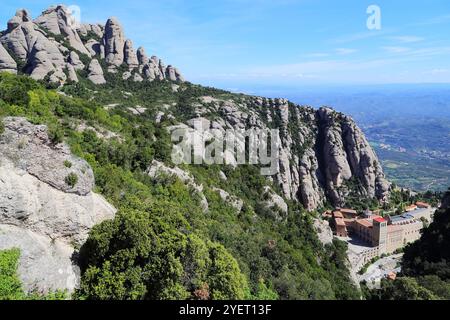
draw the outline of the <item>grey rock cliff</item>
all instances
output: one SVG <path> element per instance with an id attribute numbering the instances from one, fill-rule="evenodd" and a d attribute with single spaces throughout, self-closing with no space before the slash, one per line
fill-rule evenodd
<path id="1" fill-rule="evenodd" d="M 32 78 L 40 80 L 45 78 L 45 76 L 50 75 L 53 82 L 65 81 L 66 77 L 63 71 L 66 65 L 65 59 L 56 42 L 46 35 L 44 31 L 40 30 L 38 26 L 31 22 L 28 12 L 24 10 L 18 10 L 15 17 L 8 22 L 8 30 L 0 39 L 1 42 L 6 46 L 20 59 L 27 62 L 28 67 L 26 71 L 30 74 Z"/>
<path id="2" fill-rule="evenodd" d="M 48 136 L 46 127 L 33 125 L 21 118 L 8 118 L 4 119 L 5 131 L 0 137 L 0 250 L 14 248 L 18 248 L 22 251 L 19 266 L 19 275 L 27 291 L 36 290 L 43 293 L 53 290 L 68 290 L 70 294 L 79 284 L 79 270 L 73 258 L 75 251 L 74 245 L 79 246 L 84 243 L 91 228 L 102 221 L 113 218 L 116 211 L 104 198 L 92 192 L 94 182 L 92 170 L 86 162 L 72 155 L 66 145 L 53 145 Z M 68 186 L 64 181 L 69 172 L 76 174 L 79 178 L 75 187 Z"/>
<path id="3" fill-rule="evenodd" d="M 268 129 L 274 127 L 278 128 L 280 141 L 278 148 L 279 156 L 277 160 L 278 173 L 270 178 L 279 186 L 285 199 L 300 201 L 306 209 L 313 210 L 322 207 L 327 201 L 336 206 L 343 206 L 349 197 L 356 196 L 362 199 L 369 199 L 376 198 L 382 201 L 389 201 L 390 184 L 385 178 L 383 171 L 375 153 L 362 132 L 357 126 L 352 119 L 327 108 L 317 110 L 292 104 L 285 99 L 270 99 L 258 97 L 248 97 L 238 102 L 231 100 L 222 100 L 210 97 L 203 97 L 201 106 L 196 111 L 199 117 L 208 118 L 209 114 L 219 112 L 222 116 L 221 122 L 214 122 L 214 128 L 222 130 L 229 128 L 249 129 L 254 128 Z M 285 212 L 283 204 L 281 208 Z"/>
<path id="4" fill-rule="evenodd" d="M 121 65 L 124 61 L 125 36 L 121 25 L 117 19 L 113 17 L 108 20 L 105 27 L 105 31 L 103 39 L 104 43 L 105 51 L 105 59 L 107 63 L 113 67 L 117 67 Z"/>
<path id="5" fill-rule="evenodd" d="M 11 72 L 17 72 L 17 63 L 18 59 L 27 66 L 25 70 L 20 70 L 30 75 L 37 80 L 47 79 L 52 82 L 62 84 L 67 80 L 78 81 L 78 77 L 74 71 L 84 70 L 89 67 L 88 58 L 105 60 L 108 66 L 107 71 L 114 73 L 118 72 L 123 64 L 128 65 L 130 71 L 134 71 L 132 75 L 123 74 L 121 78 L 136 82 L 160 80 L 178 81 L 185 81 L 179 70 L 172 66 L 166 67 L 164 63 L 156 57 L 148 58 L 143 48 L 139 48 L 136 53 L 131 40 L 126 40 L 124 31 L 119 21 L 115 18 L 110 18 L 104 26 L 97 24 L 78 24 L 72 16 L 69 9 L 62 5 L 57 5 L 49 8 L 33 21 L 29 12 L 23 9 L 17 10 L 16 15 L 8 21 L 7 30 L 1 33 L 0 42 L 13 53 L 14 58 L 4 48 L 0 48 L 0 70 Z M 101 84 L 105 83 L 104 78 L 94 62 L 95 71 L 89 70 L 90 78 L 94 83 Z M 83 59 L 79 58 L 83 55 Z"/>
<path id="6" fill-rule="evenodd" d="M 95 84 L 102 84 L 106 83 L 106 80 L 105 80 L 103 71 L 100 64 L 97 59 L 93 59 L 90 64 L 88 69 L 89 73 L 88 78 L 91 81 Z"/>
<path id="7" fill-rule="evenodd" d="M 133 69 L 138 67 L 139 65 L 138 58 L 134 50 L 132 41 L 128 39 L 125 43 L 124 48 L 124 62 L 128 65 L 129 69 Z"/>
<path id="8" fill-rule="evenodd" d="M 71 47 L 84 54 L 89 54 L 88 50 L 85 47 L 82 42 L 80 37 L 75 28 L 75 22 L 71 16 L 68 10 L 65 6 L 59 5 L 50 8 L 44 11 L 39 17 L 34 20 L 35 24 L 43 27 L 53 34 L 56 35 L 62 35 L 66 37 L 69 42 Z"/>
<path id="9" fill-rule="evenodd" d="M 13 73 L 17 73 L 17 64 L 14 59 L 10 56 L 6 49 L 0 44 L 0 71 L 10 72 Z"/>

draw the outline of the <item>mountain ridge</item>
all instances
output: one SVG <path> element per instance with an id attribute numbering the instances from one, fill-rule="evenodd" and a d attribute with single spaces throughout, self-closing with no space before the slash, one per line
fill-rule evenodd
<path id="1" fill-rule="evenodd" d="M 129 70 L 122 76 L 127 79 L 133 76 L 133 81 L 142 81 L 146 79 L 150 81 L 168 79 L 175 82 L 184 80 L 180 72 L 171 65 L 166 66 L 156 55 L 149 58 L 142 47 L 135 51 L 131 40 L 125 38 L 123 28 L 116 18 L 110 18 L 104 26 L 96 24 L 82 24 L 76 27 L 71 22 L 71 16 L 69 11 L 64 5 L 57 5 L 43 11 L 41 15 L 33 20 L 27 10 L 23 9 L 17 10 L 16 15 L 8 21 L 7 29 L 1 33 L 0 41 L 4 46 L 0 51 L 0 70 L 16 73 L 22 71 L 37 80 L 42 80 L 48 77 L 51 82 L 63 84 L 67 81 L 78 82 L 78 77 L 74 70 L 88 68 L 90 80 L 97 84 L 105 83 L 102 70 L 95 60 L 105 60 L 107 67 L 107 72 L 115 73 L 122 64 L 126 64 Z M 81 63 L 79 55 L 83 55 L 86 63 Z M 18 70 L 22 64 L 24 70 Z"/>
<path id="2" fill-rule="evenodd" d="M 388 201 L 390 185 L 386 179 L 376 155 L 362 132 L 350 117 L 344 116 L 330 109 L 322 108 L 317 111 L 294 104 L 285 99 L 272 99 L 238 95 L 239 99 L 218 100 L 214 99 L 207 101 L 209 97 L 198 97 L 202 107 L 196 107 L 192 116 L 199 118 L 213 118 L 218 111 L 223 117 L 224 121 L 215 126 L 222 129 L 236 127 L 242 128 L 257 127 L 265 129 L 276 127 L 281 130 L 280 158 L 278 162 L 279 172 L 275 179 L 287 199 L 299 200 L 309 211 L 323 206 L 328 202 L 335 206 L 342 206 L 346 204 L 345 198 L 352 194 L 370 199 L 377 199 L 384 202 Z M 179 71 L 171 66 L 166 67 L 160 59 L 154 56 L 149 59 L 142 47 L 135 51 L 131 40 L 125 38 L 123 29 L 116 18 L 109 18 L 105 26 L 89 24 L 81 24 L 76 30 L 68 23 L 70 16 L 65 6 L 59 5 L 45 10 L 39 17 L 32 21 L 28 12 L 23 9 L 18 10 L 13 18 L 9 21 L 7 30 L 3 32 L 0 41 L 5 47 L 0 57 L 0 66 L 5 71 L 15 70 L 5 49 L 14 53 L 18 65 L 25 65 L 24 69 L 32 78 L 60 84 L 69 83 L 76 83 L 85 78 L 94 84 L 105 85 L 112 77 L 117 81 L 129 81 L 140 83 L 168 80 L 173 83 L 172 90 L 179 90 L 179 85 L 185 81 Z"/>

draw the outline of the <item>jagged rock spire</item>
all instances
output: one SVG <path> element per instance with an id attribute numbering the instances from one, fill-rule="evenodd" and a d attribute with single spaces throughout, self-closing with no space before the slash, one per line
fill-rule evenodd
<path id="1" fill-rule="evenodd" d="M 100 61 L 104 59 L 109 72 L 118 72 L 123 64 L 128 65 L 129 71 L 121 77 L 133 81 L 152 81 L 157 80 L 184 81 L 179 71 L 172 66 L 166 67 L 160 59 L 154 56 L 149 59 L 142 46 L 136 52 L 130 39 L 126 40 L 124 31 L 119 21 L 115 18 L 108 19 L 105 26 L 94 24 L 88 24 L 74 25 L 68 9 L 63 4 L 49 8 L 33 21 L 28 11 L 24 9 L 17 10 L 15 16 L 9 20 L 6 31 L 2 33 L 0 41 L 4 47 L 0 48 L 0 71 L 17 72 L 17 63 L 14 59 L 20 60 L 28 67 L 24 71 L 36 79 L 41 80 L 48 76 L 52 82 L 64 83 L 67 79 L 74 81 L 78 80 L 77 72 L 83 70 L 87 71 L 90 79 L 99 84 L 104 82 L 104 76 Z M 87 62 L 88 57 L 93 60 Z M 9 49 L 11 56 L 5 48 Z"/>
<path id="2" fill-rule="evenodd" d="M 125 36 L 121 25 L 116 18 L 112 17 L 107 22 L 105 28 L 104 38 L 103 38 L 105 53 L 105 59 L 108 64 L 114 67 L 119 67 L 124 61 Z"/>

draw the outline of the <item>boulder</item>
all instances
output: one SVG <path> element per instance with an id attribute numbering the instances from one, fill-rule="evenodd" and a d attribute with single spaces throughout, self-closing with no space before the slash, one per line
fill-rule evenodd
<path id="1" fill-rule="evenodd" d="M 85 66 L 80 59 L 78 54 L 74 51 L 71 51 L 69 55 L 69 62 L 73 67 L 76 70 L 82 70 L 86 67 Z"/>
<path id="2" fill-rule="evenodd" d="M 72 155 L 68 146 L 63 144 L 55 145 L 48 135 L 46 126 L 37 126 L 31 124 L 23 118 L 6 118 L 4 121 L 5 131 L 1 137 L 0 142 L 0 153 L 3 158 L 7 158 L 11 161 L 18 167 L 22 168 L 29 174 L 36 177 L 54 188 L 66 193 L 71 193 L 79 195 L 86 195 L 90 193 L 94 185 L 94 178 L 93 173 L 89 165 L 83 160 Z M 75 185 L 69 185 L 64 179 L 69 175 L 77 175 L 77 181 Z M 70 162 L 70 167 L 66 165 Z"/>
<path id="3" fill-rule="evenodd" d="M 88 78 L 91 81 L 95 84 L 105 84 L 106 82 L 104 75 L 103 70 L 100 64 L 97 59 L 93 59 L 90 64 L 88 68 L 89 73 Z"/>

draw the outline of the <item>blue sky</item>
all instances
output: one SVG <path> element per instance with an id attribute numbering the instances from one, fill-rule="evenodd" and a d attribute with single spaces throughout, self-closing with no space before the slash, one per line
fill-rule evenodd
<path id="1" fill-rule="evenodd" d="M 144 46 L 149 54 L 156 54 L 167 63 L 179 67 L 187 79 L 193 82 L 239 90 L 253 86 L 299 87 L 304 85 L 413 83 L 432 82 L 450 83 L 450 4 L 448 0 L 339 0 L 197 0 L 95 1 L 80 0 L 64 3 L 68 5 L 78 5 L 81 9 L 81 17 L 84 22 L 105 22 L 108 17 L 115 16 L 122 22 L 127 36 L 133 40 L 136 46 Z M 19 7 L 27 7 L 34 17 L 55 2 L 43 0 L 1 0 L 0 22 L 4 30 L 7 21 Z M 381 8 L 382 20 L 382 30 L 367 30 L 366 23 L 368 16 L 365 9 L 373 3 Z"/>

